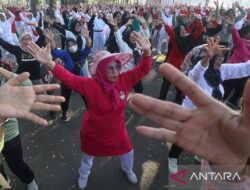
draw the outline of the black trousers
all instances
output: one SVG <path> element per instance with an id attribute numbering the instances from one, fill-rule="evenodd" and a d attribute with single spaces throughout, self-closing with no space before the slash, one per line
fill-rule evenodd
<path id="1" fill-rule="evenodd" d="M 227 61 L 230 55 L 230 51 L 226 51 L 224 55 L 224 58 L 223 63 L 227 63 Z M 226 47 L 226 48 L 230 48 L 230 46 L 231 44 L 227 42 L 220 42 L 219 45 L 222 45 Z"/>
<path id="2" fill-rule="evenodd" d="M 159 99 L 162 100 L 166 100 L 167 94 L 171 85 L 171 82 L 167 80 L 163 77 L 163 80 L 160 92 Z M 175 102 L 179 104 L 182 104 L 183 96 L 181 91 L 177 88 L 176 87 L 176 91 Z"/>
<path id="3" fill-rule="evenodd" d="M 69 102 L 71 95 L 72 90 L 67 87 L 63 84 L 61 84 L 61 96 L 62 96 L 65 98 L 65 102 L 61 103 L 62 114 L 63 113 L 65 114 L 68 110 L 69 106 Z M 84 96 L 81 96 L 86 106 L 87 109 L 87 104 L 86 100 Z"/>
<path id="4" fill-rule="evenodd" d="M 229 98 L 229 102 L 236 103 L 239 101 L 243 94 L 245 84 L 249 77 L 243 77 L 245 78 L 235 79 L 227 80 L 223 81 L 223 86 L 225 91 L 223 99 L 225 100 Z M 235 90 L 230 98 L 229 97 L 233 90 Z"/>
<path id="5" fill-rule="evenodd" d="M 23 157 L 23 155 L 21 141 L 19 134 L 18 136 L 4 143 L 4 147 L 2 151 L 2 153 L 11 171 L 24 183 L 28 184 L 32 182 L 34 178 L 34 174 L 32 170 L 29 168 L 28 164 L 24 162 Z"/>
<path id="6" fill-rule="evenodd" d="M 183 153 L 183 149 L 180 147 L 174 144 L 172 144 L 169 154 L 169 156 L 167 157 L 172 158 L 178 159 L 178 158 L 181 153 L 182 151 Z"/>
<path id="7" fill-rule="evenodd" d="M 143 93 L 143 85 L 141 80 L 137 83 L 136 84 L 134 87 L 134 91 L 137 93 Z"/>

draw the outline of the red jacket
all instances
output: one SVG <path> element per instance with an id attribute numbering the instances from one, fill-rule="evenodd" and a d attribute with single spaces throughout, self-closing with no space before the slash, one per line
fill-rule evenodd
<path id="1" fill-rule="evenodd" d="M 88 109 L 84 116 L 80 132 L 81 144 L 81 150 L 86 153 L 93 156 L 112 156 L 125 154 L 132 150 L 132 146 L 125 126 L 125 115 L 124 111 L 126 106 L 128 94 L 137 82 L 149 72 L 152 64 L 152 57 L 141 57 L 141 63 L 137 65 L 134 69 L 119 75 L 118 79 L 121 86 L 120 97 L 120 104 L 118 109 L 114 111 L 113 108 L 113 101 L 109 94 L 105 93 L 101 85 L 95 79 L 77 76 L 71 73 L 58 64 L 52 72 L 56 77 L 63 82 L 66 86 L 82 95 L 86 98 L 88 105 Z"/>
<path id="2" fill-rule="evenodd" d="M 182 53 L 179 49 L 175 40 L 175 33 L 173 29 L 168 25 L 165 25 L 165 29 L 169 36 L 170 40 L 170 47 L 171 47 L 166 61 L 180 70 L 180 66 L 181 66 L 187 54 L 188 53 Z M 194 22 L 190 24 L 188 28 L 186 28 L 187 32 L 191 32 L 195 27 L 195 32 L 192 34 L 193 38 L 193 40 L 195 40 L 199 38 L 201 36 L 204 29 L 202 24 L 198 25 L 197 24 L 195 20 Z"/>

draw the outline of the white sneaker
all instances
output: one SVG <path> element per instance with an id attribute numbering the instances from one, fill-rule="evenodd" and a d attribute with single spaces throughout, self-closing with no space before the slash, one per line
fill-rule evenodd
<path id="1" fill-rule="evenodd" d="M 178 172 L 177 159 L 173 158 L 169 158 L 168 156 L 168 165 L 169 173 L 173 174 Z"/>
<path id="2" fill-rule="evenodd" d="M 88 177 L 79 177 L 78 180 L 78 185 L 79 189 L 83 190 L 84 189 L 88 186 L 87 185 Z"/>
<path id="3" fill-rule="evenodd" d="M 138 182 L 136 174 L 132 171 L 128 172 L 126 172 L 126 171 L 122 169 L 122 171 L 126 174 L 127 178 L 132 184 L 136 184 Z"/>
<path id="4" fill-rule="evenodd" d="M 31 183 L 27 184 L 27 190 L 38 190 L 38 186 L 35 181 L 34 179 Z"/>

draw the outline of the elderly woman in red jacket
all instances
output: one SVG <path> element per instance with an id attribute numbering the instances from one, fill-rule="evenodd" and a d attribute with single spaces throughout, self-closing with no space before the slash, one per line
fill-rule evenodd
<path id="1" fill-rule="evenodd" d="M 106 51 L 98 52 L 94 59 L 94 63 L 90 70 L 93 78 L 88 78 L 74 75 L 66 70 L 61 66 L 53 62 L 49 53 L 35 45 L 34 43 L 30 43 L 29 48 L 31 54 L 42 63 L 48 66 L 56 77 L 60 80 L 69 88 L 85 96 L 88 104 L 88 109 L 84 116 L 82 126 L 80 131 L 81 143 L 81 149 L 83 154 L 79 171 L 80 176 L 78 180 L 79 189 L 86 189 L 88 178 L 94 157 L 99 156 L 119 156 L 121 163 L 121 169 L 126 175 L 129 181 L 134 184 L 137 183 L 137 178 L 133 170 L 133 149 L 127 132 L 125 126 L 125 116 L 124 111 L 126 106 L 128 95 L 129 93 L 136 83 L 150 71 L 152 60 L 149 41 L 140 33 L 134 32 L 132 36 L 138 43 L 143 50 L 141 61 L 135 68 L 127 72 L 121 74 L 119 73 L 122 66 L 130 61 L 132 55 L 128 53 L 118 53 L 112 54 Z"/>

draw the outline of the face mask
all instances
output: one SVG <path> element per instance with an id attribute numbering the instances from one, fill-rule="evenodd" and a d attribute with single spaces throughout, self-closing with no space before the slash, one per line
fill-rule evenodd
<path id="1" fill-rule="evenodd" d="M 77 45 L 73 45 L 75 46 L 70 46 L 72 47 L 68 48 L 69 52 L 73 53 L 77 52 L 78 48 L 77 49 Z"/>

